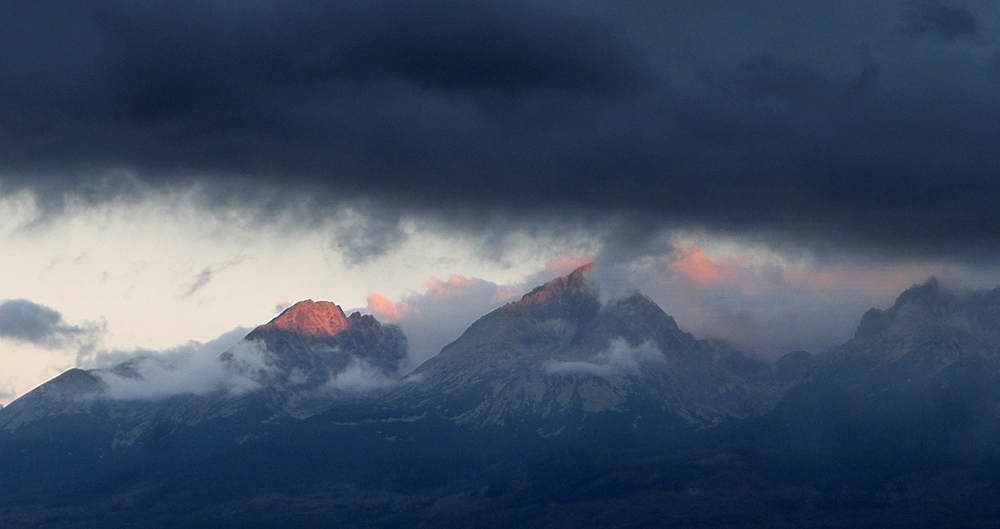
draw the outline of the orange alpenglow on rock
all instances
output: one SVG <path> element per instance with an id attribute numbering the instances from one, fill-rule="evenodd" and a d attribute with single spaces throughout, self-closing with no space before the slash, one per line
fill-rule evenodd
<path id="1" fill-rule="evenodd" d="M 501 308 L 507 311 L 534 306 L 543 306 L 554 302 L 559 303 L 562 298 L 570 298 L 574 296 L 587 296 L 596 294 L 588 283 L 587 278 L 593 270 L 595 263 L 589 263 L 579 267 L 566 276 L 560 277 L 534 289 L 526 294 L 518 301 L 509 303 Z"/>
<path id="2" fill-rule="evenodd" d="M 348 328 L 349 322 L 340 306 L 332 302 L 326 301 L 315 301 L 308 299 L 296 303 L 266 324 L 258 328 L 263 331 L 272 330 L 293 331 L 300 334 L 318 338 L 334 336 Z"/>

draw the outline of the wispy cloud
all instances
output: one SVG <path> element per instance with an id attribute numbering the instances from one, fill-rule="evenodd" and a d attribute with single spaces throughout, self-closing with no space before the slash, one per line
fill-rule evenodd
<path id="1" fill-rule="evenodd" d="M 103 332 L 103 326 L 90 322 L 80 325 L 71 325 L 66 322 L 60 312 L 49 307 L 24 299 L 12 299 L 0 303 L 0 337 L 22 343 L 29 343 L 51 349 L 59 349 L 76 347 L 81 348 L 93 347 Z"/>
<path id="2" fill-rule="evenodd" d="M 569 253 L 551 257 L 540 271 L 510 283 L 502 284 L 463 274 L 451 274 L 445 279 L 434 276 L 428 278 L 422 283 L 423 290 L 404 294 L 398 302 L 377 293 L 368 295 L 366 310 L 385 322 L 398 324 L 407 336 L 409 347 L 408 369 L 414 368 L 422 362 L 435 355 L 446 345 L 457 338 L 471 324 L 480 317 L 504 304 L 515 300 L 532 288 L 559 276 L 567 274 L 576 268 L 592 261 L 592 256 Z"/>
<path id="3" fill-rule="evenodd" d="M 245 259 L 241 257 L 221 264 L 207 266 L 198 273 L 191 284 L 187 288 L 184 297 L 189 298 L 206 286 L 212 281 L 214 277 L 226 269 L 241 263 Z"/>
<path id="4" fill-rule="evenodd" d="M 399 325 L 407 337 L 409 352 L 404 372 L 413 368 L 439 352 L 441 348 L 455 339 L 475 320 L 507 301 L 507 290 L 498 284 L 475 277 L 453 274 L 448 279 L 428 278 L 423 285 L 425 291 L 405 294 L 400 301 L 395 302 L 379 294 L 368 295 L 366 310 L 383 321 Z"/>

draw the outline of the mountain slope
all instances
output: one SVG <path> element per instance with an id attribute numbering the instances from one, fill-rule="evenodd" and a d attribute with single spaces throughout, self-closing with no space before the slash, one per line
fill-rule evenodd
<path id="1" fill-rule="evenodd" d="M 256 328 L 245 337 L 245 341 L 257 341 L 263 344 L 267 363 L 274 373 L 265 383 L 269 384 L 314 388 L 331 382 L 353 364 L 364 364 L 373 371 L 385 377 L 394 378 L 398 376 L 399 364 L 406 354 L 406 340 L 398 326 L 382 326 L 374 317 L 356 312 L 347 317 L 338 305 L 324 301 L 303 300 L 293 305 L 269 322 Z M 235 356 L 230 352 L 222 357 L 223 362 L 232 362 Z"/>
<path id="2" fill-rule="evenodd" d="M 934 279 L 903 292 L 888 310 L 871 309 L 864 315 L 854 338 L 823 357 L 810 371 L 802 384 L 788 391 L 774 412 L 761 422 L 755 443 L 765 461 L 787 471 L 804 471 L 820 480 L 877 483 L 912 471 L 933 472 L 941 469 L 979 467 L 983 472 L 1000 464 L 1000 449 L 994 441 L 1000 433 L 1000 289 L 959 294 L 946 291 Z"/>
<path id="3" fill-rule="evenodd" d="M 648 297 L 640 293 L 602 305 L 596 289 L 587 280 L 590 268 L 586 266 L 537 288 L 475 322 L 461 336 L 413 372 L 389 398 L 393 405 L 431 410 L 454 421 L 481 427 L 501 427 L 531 422 L 542 435 L 548 435 L 591 414 L 614 413 L 659 420 L 669 420 L 695 428 L 762 413 L 779 397 L 782 387 L 764 375 L 769 367 L 721 344 L 699 341 L 684 331 Z"/>

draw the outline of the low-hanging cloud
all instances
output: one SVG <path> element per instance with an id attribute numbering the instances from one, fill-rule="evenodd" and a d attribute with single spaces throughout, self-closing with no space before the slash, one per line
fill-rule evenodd
<path id="1" fill-rule="evenodd" d="M 382 320 L 400 325 L 408 337 L 410 349 L 406 370 L 437 354 L 443 346 L 457 338 L 468 326 L 485 313 L 519 297 L 532 288 L 594 260 L 596 264 L 587 276 L 604 304 L 640 291 L 649 296 L 686 331 L 701 339 L 720 339 L 747 353 L 771 360 L 798 349 L 818 353 L 828 350 L 852 337 L 863 313 L 871 307 L 888 307 L 902 291 L 934 274 L 954 284 L 990 286 L 989 275 L 979 277 L 967 270 L 952 268 L 948 263 L 919 261 L 899 263 L 876 261 L 830 264 L 808 259 L 794 260 L 781 253 L 755 246 L 706 249 L 692 241 L 665 241 L 644 254 L 618 254 L 608 250 L 595 256 L 563 255 L 552 259 L 544 269 L 516 283 L 503 285 L 470 276 L 454 275 L 446 280 L 431 278 L 422 292 L 409 293 L 396 302 L 376 293 L 369 296 L 367 310 Z M 611 368 L 580 364 L 580 369 L 602 372 Z"/>
<path id="2" fill-rule="evenodd" d="M 277 380 L 286 380 L 287 388 L 296 389 L 296 376 L 306 379 L 306 373 L 280 373 L 263 341 L 242 339 L 250 329 L 236 328 L 207 343 L 194 342 L 161 351 L 140 350 L 134 351 L 99 351 L 79 356 L 78 367 L 90 368 L 106 385 L 101 397 L 113 399 L 136 400 L 158 400 L 177 395 L 202 395 L 220 393 L 233 396 L 269 387 Z M 388 388 L 397 382 L 396 378 L 388 376 L 362 359 L 351 358 L 345 368 L 333 375 L 323 386 L 316 388 L 298 389 L 313 397 L 327 397 L 344 393 L 361 393 Z"/>
<path id="3" fill-rule="evenodd" d="M 73 348 L 90 348 L 97 341 L 103 330 L 98 324 L 71 325 L 66 322 L 60 312 L 49 307 L 24 299 L 12 299 L 0 303 L 0 337 L 24 343 L 29 343 L 50 349 Z"/>
<path id="4" fill-rule="evenodd" d="M 547 374 L 565 376 L 571 375 L 594 376 L 605 378 L 611 378 L 616 376 L 635 375 L 641 374 L 645 365 L 652 364 L 661 364 L 665 362 L 665 358 L 662 352 L 654 342 L 648 340 L 637 346 L 633 347 L 623 338 L 619 337 L 611 340 L 607 349 L 585 360 L 563 361 L 547 361 L 543 366 Z"/>
<path id="5" fill-rule="evenodd" d="M 336 375 L 328 382 L 326 389 L 336 390 L 353 393 L 363 393 L 374 390 L 379 390 L 391 387 L 399 381 L 395 378 L 388 377 L 385 373 L 362 360 L 353 358 L 345 369 Z"/>
<path id="6" fill-rule="evenodd" d="M 194 342 L 161 351 L 144 350 L 128 351 L 96 351 L 78 358 L 78 367 L 93 369 L 106 385 L 104 396 L 115 399 L 156 400 L 179 394 L 204 394 L 221 391 L 237 394 L 259 387 L 258 382 L 247 374 L 251 366 L 258 367 L 263 365 L 262 352 L 258 343 L 241 341 L 249 329 L 236 328 L 207 343 Z M 245 371 L 227 369 L 218 356 L 231 349 L 239 362 L 249 368 Z"/>

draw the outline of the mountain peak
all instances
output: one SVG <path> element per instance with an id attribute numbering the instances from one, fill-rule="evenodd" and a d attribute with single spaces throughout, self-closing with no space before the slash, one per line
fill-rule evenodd
<path id="1" fill-rule="evenodd" d="M 961 302 L 961 299 L 942 287 L 936 277 L 932 276 L 924 283 L 913 285 L 898 296 L 892 307 L 884 310 L 873 308 L 864 313 L 855 333 L 856 339 L 877 337 L 902 323 L 909 321 L 918 327 L 923 327 L 927 325 L 926 318 L 940 318 L 950 305 Z"/>
<path id="2" fill-rule="evenodd" d="M 328 301 L 303 300 L 288 308 L 268 323 L 258 327 L 245 336 L 244 342 L 254 342 L 260 349 L 251 349 L 255 355 L 248 362 L 246 354 L 234 348 L 219 356 L 228 369 L 257 383 L 270 393 L 286 413 L 299 417 L 312 415 L 332 404 L 330 396 L 340 391 L 364 391 L 381 387 L 398 377 L 399 366 L 407 351 L 406 339 L 399 327 L 392 325 L 384 326 L 373 317 L 355 312 L 347 317 L 340 306 Z"/>
<path id="3" fill-rule="evenodd" d="M 576 294 L 586 292 L 591 290 L 587 278 L 593 269 L 593 263 L 589 263 L 574 270 L 568 275 L 559 277 L 533 289 L 522 297 L 521 301 L 539 304 L 543 303 L 552 298 L 564 294 Z"/>
<path id="4" fill-rule="evenodd" d="M 543 307 L 567 307 L 578 305 L 582 302 L 586 305 L 597 304 L 597 295 L 596 290 L 587 279 L 593 269 L 593 262 L 577 268 L 568 275 L 559 277 L 533 289 L 516 302 L 510 303 L 503 308 L 507 310 Z"/>
<path id="5" fill-rule="evenodd" d="M 932 276 L 924 283 L 919 285 L 915 284 L 899 295 L 894 305 L 895 309 L 907 305 L 915 305 L 927 307 L 932 307 L 947 301 L 951 294 L 943 288 L 936 277 Z"/>
<path id="6" fill-rule="evenodd" d="M 349 327 L 349 322 L 340 306 L 328 301 L 315 301 L 308 299 L 296 303 L 286 309 L 276 317 L 266 324 L 258 328 L 263 331 L 272 330 L 292 331 L 302 335 L 318 338 L 333 337 Z"/>

